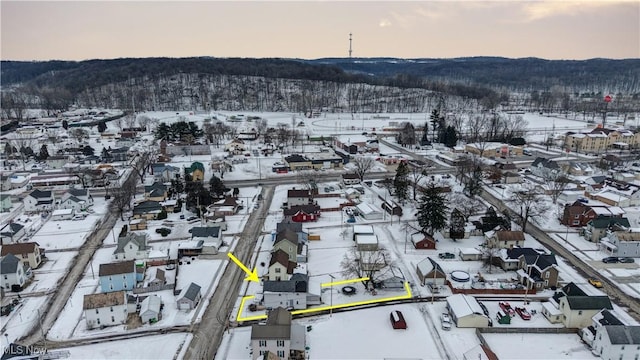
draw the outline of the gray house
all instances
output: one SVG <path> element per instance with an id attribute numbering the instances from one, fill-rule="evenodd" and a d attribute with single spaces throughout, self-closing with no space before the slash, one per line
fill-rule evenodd
<path id="1" fill-rule="evenodd" d="M 308 292 L 308 276 L 303 274 L 294 273 L 288 281 L 264 281 L 263 294 L 263 302 L 266 308 L 275 308 L 280 307 L 296 309 L 306 309 L 308 305 L 317 305 L 321 304 L 320 296 Z"/>
<path id="2" fill-rule="evenodd" d="M 12 200 L 10 195 L 6 194 L 0 194 L 0 212 L 6 212 L 10 210 L 12 206 Z"/>
<path id="3" fill-rule="evenodd" d="M 609 232 L 606 237 L 601 239 L 600 245 L 604 250 L 609 252 L 613 256 L 625 257 L 640 258 L 640 232 L 620 231 L 616 231 L 612 232 Z"/>
<path id="4" fill-rule="evenodd" d="M 0 244 L 6 244 L 16 242 L 22 238 L 25 234 L 25 230 L 23 225 L 18 223 L 12 222 L 7 224 L 0 229 Z"/>
<path id="5" fill-rule="evenodd" d="M 601 239 L 606 236 L 608 230 L 618 228 L 623 230 L 629 228 L 630 224 L 628 219 L 624 217 L 598 217 L 588 222 L 586 227 L 583 231 L 583 236 L 588 240 L 592 242 L 600 242 Z"/>
<path id="6" fill-rule="evenodd" d="M 201 293 L 201 287 L 195 283 L 191 283 L 188 287 L 182 290 L 177 301 L 177 306 L 179 310 L 183 310 L 188 311 L 193 309 L 196 307 L 202 296 Z"/>
<path id="7" fill-rule="evenodd" d="M 306 346 L 305 333 L 305 328 L 301 325 L 292 324 L 290 313 L 281 306 L 269 312 L 266 323 L 252 325 L 251 334 L 252 360 L 267 358 L 271 359 L 270 355 L 274 355 L 279 359 L 305 359 L 305 350 Z"/>

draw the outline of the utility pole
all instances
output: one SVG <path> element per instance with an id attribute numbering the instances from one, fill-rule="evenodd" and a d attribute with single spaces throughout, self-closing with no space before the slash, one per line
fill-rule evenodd
<path id="1" fill-rule="evenodd" d="M 38 319 L 42 336 L 44 344 L 44 348 L 46 351 L 47 346 L 46 341 L 46 337 L 44 331 L 44 329 L 42 323 L 42 319 L 39 308 L 37 309 Z"/>
<path id="2" fill-rule="evenodd" d="M 333 303 L 332 304 L 333 290 L 333 284 L 334 276 L 330 274 L 328 275 L 331 277 L 330 294 L 330 318 L 332 317 Z"/>

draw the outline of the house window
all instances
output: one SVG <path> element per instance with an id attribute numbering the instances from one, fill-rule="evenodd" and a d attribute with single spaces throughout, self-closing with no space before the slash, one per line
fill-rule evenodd
<path id="1" fill-rule="evenodd" d="M 110 311 L 113 312 L 114 311 L 113 307 L 110 307 Z"/>
<path id="2" fill-rule="evenodd" d="M 578 313 L 578 315 L 582 315 L 583 311 L 581 310 L 579 310 Z"/>
<path id="3" fill-rule="evenodd" d="M 100 325 L 100 320 L 99 317 L 97 320 L 97 324 Z"/>
<path id="4" fill-rule="evenodd" d="M 265 340 L 260 340 L 259 342 L 259 346 L 262 347 L 266 347 L 267 345 L 267 341 Z"/>
<path id="5" fill-rule="evenodd" d="M 262 350 L 260 350 L 259 353 L 260 356 L 263 356 L 264 355 L 266 351 Z"/>
<path id="6" fill-rule="evenodd" d="M 6 274 L 4 276 L 5 281 L 6 280 L 8 279 L 8 278 Z"/>
<path id="7" fill-rule="evenodd" d="M 277 351 L 277 356 L 280 358 L 284 358 L 285 356 L 285 352 L 283 351 L 279 351 L 281 350 Z"/>
<path id="8" fill-rule="evenodd" d="M 131 243 L 129 247 L 131 250 L 133 248 Z"/>
<path id="9" fill-rule="evenodd" d="M 549 279 L 548 278 L 550 277 L 550 273 L 548 272 L 545 273 L 545 278 Z"/>
<path id="10" fill-rule="evenodd" d="M 95 309 L 97 315 L 98 313 L 99 315 L 99 309 Z"/>
<path id="11" fill-rule="evenodd" d="M 115 322 L 115 317 L 113 316 L 111 316 L 111 321 L 114 322 Z"/>
<path id="12" fill-rule="evenodd" d="M 284 347 L 284 340 L 278 340 L 277 343 L 277 347 Z"/>
<path id="13" fill-rule="evenodd" d="M 275 268 L 275 273 L 281 273 L 281 268 Z"/>

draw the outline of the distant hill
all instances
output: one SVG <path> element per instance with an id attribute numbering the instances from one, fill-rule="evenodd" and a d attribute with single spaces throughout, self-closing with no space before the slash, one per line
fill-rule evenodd
<path id="1" fill-rule="evenodd" d="M 17 61 L 1 61 L 2 86 L 20 83 L 41 86 L 63 87 L 74 93 L 88 88 L 126 81 L 131 78 L 155 77 L 186 73 L 217 75 L 239 75 L 275 78 L 344 82 L 358 82 L 402 86 L 415 86 L 425 81 L 449 84 L 460 84 L 521 91 L 546 90 L 553 86 L 561 86 L 573 92 L 592 91 L 635 93 L 640 92 L 640 59 L 613 60 L 609 59 L 569 60 L 547 60 L 536 58 L 511 59 L 498 57 L 476 57 L 445 59 L 345 58 L 325 58 L 312 60 L 191 57 L 193 58 L 127 58 L 108 60 L 27 62 Z"/>

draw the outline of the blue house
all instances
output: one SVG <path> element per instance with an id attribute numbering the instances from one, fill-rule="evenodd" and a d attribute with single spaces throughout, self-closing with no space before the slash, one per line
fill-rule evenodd
<path id="1" fill-rule="evenodd" d="M 130 291 L 135 288 L 137 281 L 137 273 L 135 263 L 132 259 L 129 261 L 105 264 L 101 264 L 99 270 L 99 279 L 101 288 L 101 292 L 105 293 L 117 291 Z"/>

